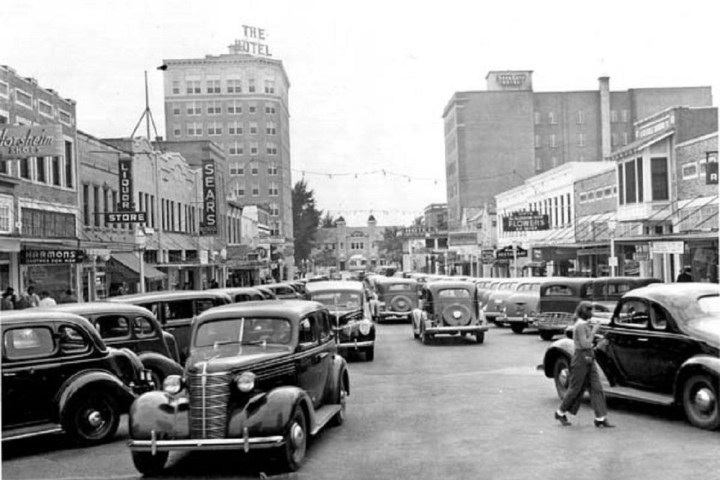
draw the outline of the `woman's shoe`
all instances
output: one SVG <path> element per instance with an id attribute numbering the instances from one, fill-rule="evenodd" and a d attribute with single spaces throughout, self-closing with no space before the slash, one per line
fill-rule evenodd
<path id="1" fill-rule="evenodd" d="M 607 419 L 597 420 L 599 419 L 594 419 L 594 423 L 595 427 L 602 428 L 613 428 L 616 426 L 610 423 L 609 423 Z"/>
<path id="2" fill-rule="evenodd" d="M 570 426 L 571 424 L 567 418 L 567 415 L 561 415 L 556 411 L 554 416 L 556 420 L 560 421 L 561 425 L 564 426 Z"/>

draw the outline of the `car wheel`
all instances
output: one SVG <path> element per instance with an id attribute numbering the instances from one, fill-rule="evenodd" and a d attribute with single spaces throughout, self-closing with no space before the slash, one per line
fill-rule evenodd
<path id="1" fill-rule="evenodd" d="M 541 331 L 540 334 L 541 339 L 545 341 L 550 341 L 554 337 L 555 333 L 551 331 Z"/>
<path id="2" fill-rule="evenodd" d="M 553 376 L 556 389 L 558 396 L 563 399 L 569 387 L 570 371 L 569 361 L 567 357 L 563 356 L 559 356 L 556 360 L 553 367 Z"/>
<path id="3" fill-rule="evenodd" d="M 283 453 L 281 460 L 285 468 L 289 471 L 295 471 L 299 469 L 305 456 L 307 447 L 308 437 L 307 425 L 305 416 L 300 408 L 296 408 L 293 413 L 286 432 L 284 440 Z"/>
<path id="4" fill-rule="evenodd" d="M 485 333 L 486 332 L 478 332 L 475 334 L 477 343 L 480 344 L 484 343 Z"/>
<path id="5" fill-rule="evenodd" d="M 519 323 L 512 323 L 511 325 L 511 329 L 513 333 L 520 334 L 524 331 L 525 327 L 523 324 Z"/>
<path id="6" fill-rule="evenodd" d="M 340 381 L 340 385 L 338 391 L 338 396 L 337 401 L 341 407 L 340 411 L 335 415 L 332 421 L 332 426 L 340 426 L 344 423 L 346 416 L 346 401 L 348 395 L 348 391 L 345 378 L 343 376 Z"/>
<path id="7" fill-rule="evenodd" d="M 136 469 L 145 476 L 150 476 L 159 474 L 163 469 L 168 458 L 169 452 L 163 451 L 165 452 L 158 452 L 154 455 L 148 452 L 132 452 L 132 457 L 133 463 Z"/>
<path id="8" fill-rule="evenodd" d="M 155 369 L 150 369 L 151 377 L 151 379 L 154 385 L 154 390 L 161 390 L 163 389 L 163 385 L 164 377 L 163 373 Z"/>
<path id="9" fill-rule="evenodd" d="M 113 437 L 117 431 L 120 418 L 120 412 L 116 401 L 107 393 L 99 391 L 89 391 L 72 400 L 66 410 L 63 427 L 68 434 L 78 443 L 82 445 L 94 445 L 107 441 Z"/>
<path id="10" fill-rule="evenodd" d="M 373 361 L 374 359 L 374 347 L 368 347 L 364 352 L 365 360 L 368 361 Z"/>
<path id="11" fill-rule="evenodd" d="M 683 406 L 687 417 L 691 424 L 703 429 L 714 430 L 720 428 L 720 409 L 718 403 L 718 378 L 701 374 L 692 376 L 685 382 L 683 390 Z"/>

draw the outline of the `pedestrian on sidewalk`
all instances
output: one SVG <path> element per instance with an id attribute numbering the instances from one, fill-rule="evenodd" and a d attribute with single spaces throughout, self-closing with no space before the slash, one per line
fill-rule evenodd
<path id="1" fill-rule="evenodd" d="M 576 309 L 573 330 L 574 351 L 570 367 L 569 387 L 559 408 L 555 413 L 555 418 L 564 426 L 572 425 L 567 418 L 567 413 L 577 414 L 585 390 L 589 389 L 592 407 L 595 415 L 594 424 L 597 427 L 611 428 L 615 426 L 609 423 L 606 417 L 607 411 L 605 398 L 599 375 L 598 368 L 595 363 L 595 358 L 593 346 L 594 337 L 599 327 L 598 322 L 591 325 L 590 321 L 592 314 L 592 303 L 587 301 L 582 301 Z"/>
<path id="2" fill-rule="evenodd" d="M 56 305 L 56 301 L 54 299 L 47 290 L 43 290 L 40 295 L 39 307 L 43 307 L 54 306 Z"/>

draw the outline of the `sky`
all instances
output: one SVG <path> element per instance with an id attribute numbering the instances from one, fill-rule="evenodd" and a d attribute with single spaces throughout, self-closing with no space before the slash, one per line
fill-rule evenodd
<path id="1" fill-rule="evenodd" d="M 439 1 L 238 0 L 230 1 L 124 0 L 3 0 L 0 22 L 0 63 L 14 68 L 19 75 L 37 78 L 39 84 L 77 101 L 78 129 L 100 138 L 130 136 L 145 109 L 144 74 L 147 70 L 150 106 L 160 136 L 165 135 L 162 73 L 156 69 L 165 59 L 194 58 L 227 53 L 227 46 L 243 36 L 243 24 L 265 29 L 272 58 L 282 60 L 291 83 L 289 98 L 292 183 L 305 179 L 320 209 L 336 217 L 342 215 L 350 226 L 364 226 L 371 213 L 381 225 L 409 225 L 431 203 L 446 203 L 442 112 L 455 91 L 485 90 L 485 76 L 489 70 L 532 70 L 534 91 L 597 90 L 597 77 L 609 75 L 611 90 L 677 86 L 712 86 L 715 101 L 720 91 L 718 8 L 713 1 L 666 2 L 523 0 L 504 2 L 446 0 Z"/>

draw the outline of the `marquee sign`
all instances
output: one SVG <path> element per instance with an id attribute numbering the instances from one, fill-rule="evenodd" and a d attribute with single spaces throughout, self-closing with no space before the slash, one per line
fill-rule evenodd
<path id="1" fill-rule="evenodd" d="M 200 227 L 200 235 L 210 236 L 218 234 L 217 215 L 216 177 L 215 179 L 216 166 L 213 159 L 204 159 L 202 163 L 203 206 L 203 222 Z"/>
<path id="2" fill-rule="evenodd" d="M 119 200 L 116 206 L 117 212 L 105 212 L 105 223 L 146 223 L 146 212 L 135 212 L 132 170 L 133 157 L 119 157 L 118 162 Z"/>
<path id="3" fill-rule="evenodd" d="M 51 125 L 33 126 L 23 125 L 21 126 L 3 126 L 0 130 L 0 158 L 9 158 L 16 159 L 32 157 L 55 156 L 64 156 L 64 145 L 61 125 Z"/>
<path id="4" fill-rule="evenodd" d="M 545 214 L 541 214 L 534 211 L 532 212 L 514 212 L 509 216 L 503 217 L 503 231 L 507 232 L 522 231 L 528 231 L 549 230 L 549 216 Z"/>

